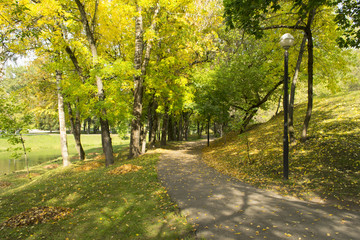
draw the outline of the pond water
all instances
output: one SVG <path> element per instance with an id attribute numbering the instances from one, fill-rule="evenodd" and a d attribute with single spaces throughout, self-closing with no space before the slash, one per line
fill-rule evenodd
<path id="1" fill-rule="evenodd" d="M 37 165 L 42 163 L 48 161 L 55 159 L 61 156 L 60 142 L 60 138 L 58 134 L 30 134 L 22 136 L 24 137 L 28 157 L 29 166 Z M 5 138 L 0 138 L 0 174 L 21 170 L 26 168 L 24 156 L 21 150 L 17 151 L 20 157 L 15 160 L 12 156 L 13 151 L 8 151 L 8 148 L 20 147 L 19 145 L 15 146 L 10 145 Z M 76 151 L 73 146 L 73 142 L 68 136 L 69 155 L 76 154 Z"/>
<path id="2" fill-rule="evenodd" d="M 33 166 L 61 157 L 60 136 L 57 134 L 29 134 L 24 136 L 26 147 L 29 149 L 28 154 L 29 166 Z M 21 170 L 26 168 L 25 161 L 23 157 L 15 161 L 11 156 L 11 152 L 7 151 L 8 148 L 14 146 L 9 145 L 6 139 L 0 137 L 0 174 L 9 173 L 14 171 Z M 91 134 L 89 135 L 83 134 L 81 138 L 84 149 L 86 152 L 101 151 L 101 134 Z M 68 146 L 69 158 L 77 155 L 74 139 L 69 134 L 68 139 Z M 123 142 L 118 135 L 111 135 L 112 139 L 113 146 L 119 146 L 124 143 L 128 144 L 128 141 Z"/>
<path id="3" fill-rule="evenodd" d="M 15 159 L 11 159 L 11 155 L 7 153 L 0 153 L 0 174 L 2 174 L 11 172 L 24 169 L 26 168 L 25 162 L 25 158 Z M 38 155 L 29 153 L 28 156 L 29 166 L 32 166 L 37 165 L 50 160 L 55 159 L 61 156 L 61 154 L 43 155 Z"/>

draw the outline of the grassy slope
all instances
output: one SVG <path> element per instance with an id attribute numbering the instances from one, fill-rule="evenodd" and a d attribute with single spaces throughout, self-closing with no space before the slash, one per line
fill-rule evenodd
<path id="1" fill-rule="evenodd" d="M 79 162 L 68 168 L 59 168 L 51 170 L 43 168 L 48 162 L 32 168 L 32 173 L 41 174 L 34 177 L 31 181 L 23 177 L 24 172 L 16 172 L 11 174 L 0 176 L 0 182 L 12 183 L 10 187 L 0 187 L 0 224 L 9 218 L 33 207 L 42 206 L 60 206 L 75 209 L 72 214 L 59 221 L 12 229 L 6 228 L 0 230 L 0 239 L 177 239 L 187 235 L 191 232 L 191 227 L 186 222 L 185 218 L 180 216 L 177 212 L 177 207 L 170 200 L 168 195 L 157 179 L 156 166 L 158 155 L 154 154 L 147 154 L 135 160 L 127 161 L 124 153 L 119 155 L 114 166 L 107 168 L 101 167 L 87 171 L 76 171 L 75 168 L 94 160 L 90 159 L 84 162 Z M 144 169 L 122 175 L 110 175 L 106 172 L 127 163 L 139 165 Z"/>
<path id="2" fill-rule="evenodd" d="M 283 126 L 283 115 L 279 114 L 266 123 L 255 126 L 244 134 L 233 133 L 228 135 L 225 144 L 225 138 L 218 140 L 208 148 L 203 150 L 203 159 L 209 164 L 222 172 L 259 187 L 274 190 L 286 195 L 292 195 L 304 199 L 324 202 L 343 208 L 359 209 L 360 203 L 360 92 L 353 92 L 326 98 L 315 98 L 313 113 L 310 124 L 309 135 L 310 139 L 305 143 L 297 142 L 290 147 L 290 178 L 288 182 L 282 180 L 282 148 Z M 300 104 L 295 111 L 295 128 L 299 140 L 306 108 L 306 104 Z"/>

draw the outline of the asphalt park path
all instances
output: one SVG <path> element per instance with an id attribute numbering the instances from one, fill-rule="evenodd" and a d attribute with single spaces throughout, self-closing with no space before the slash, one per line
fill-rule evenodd
<path id="1" fill-rule="evenodd" d="M 281 196 L 269 191 L 260 190 L 221 174 L 201 161 L 199 147 L 206 142 L 186 142 L 177 150 L 163 150 L 158 166 L 158 175 L 171 197 L 178 205 L 182 214 L 187 217 L 188 222 L 194 224 L 197 238 L 222 240 L 233 239 L 314 239 L 325 240 L 329 239 L 346 240 L 360 240 L 360 212 L 343 210 L 314 203 L 307 202 Z"/>

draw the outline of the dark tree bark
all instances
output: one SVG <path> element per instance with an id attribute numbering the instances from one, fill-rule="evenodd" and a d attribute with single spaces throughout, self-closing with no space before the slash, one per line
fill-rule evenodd
<path id="1" fill-rule="evenodd" d="M 180 116 L 178 124 L 178 141 L 182 141 L 184 140 L 183 138 L 184 134 L 183 130 L 184 132 L 183 119 L 183 112 Z"/>
<path id="2" fill-rule="evenodd" d="M 162 128 L 161 139 L 161 146 L 165 146 L 167 141 L 166 136 L 167 138 L 168 125 L 169 119 L 168 110 L 168 106 L 165 107 L 165 112 L 163 116 Z"/>
<path id="3" fill-rule="evenodd" d="M 91 26 L 87 18 L 87 13 L 85 12 L 85 8 L 83 4 L 79 0 L 75 0 L 81 15 L 81 20 L 83 24 L 85 32 L 89 45 L 92 56 L 93 64 L 96 67 L 98 63 L 98 55 L 95 36 L 96 16 L 97 9 L 98 5 L 98 0 L 95 1 L 95 12 L 93 18 Z M 106 167 L 114 163 L 113 151 L 108 120 L 106 118 L 106 109 L 102 107 L 101 112 L 100 120 L 101 130 L 101 135 L 102 141 L 103 151 L 105 155 L 105 159 Z M 101 103 L 105 100 L 105 96 L 102 79 L 97 75 L 95 76 L 98 93 L 98 98 Z"/>
<path id="4" fill-rule="evenodd" d="M 291 86 L 290 98 L 289 105 L 289 122 L 288 120 L 289 130 L 290 142 L 294 142 L 296 140 L 295 137 L 294 123 L 294 119 L 293 114 L 294 116 L 294 110 L 295 94 L 296 86 L 300 70 L 303 55 L 307 38 L 305 34 L 304 36 L 301 45 L 295 70 Z"/>
<path id="5" fill-rule="evenodd" d="M 260 99 L 255 103 L 249 107 L 250 108 L 244 109 L 243 107 L 235 105 L 232 105 L 232 107 L 243 110 L 245 114 L 243 118 L 242 124 L 241 127 L 241 132 L 244 132 L 245 130 L 245 129 L 255 115 L 258 110 L 259 107 L 266 102 L 273 93 L 283 82 L 283 80 L 280 80 L 273 88 L 269 90 L 269 91 L 264 97 Z"/>
<path id="6" fill-rule="evenodd" d="M 75 144 L 80 160 L 84 160 L 85 158 L 85 153 L 81 143 L 81 126 L 80 115 L 77 110 L 77 113 L 75 117 L 74 116 L 73 111 L 70 103 L 68 103 L 68 111 L 70 119 L 71 127 L 75 142 Z"/>
<path id="7" fill-rule="evenodd" d="M 168 141 L 174 141 L 175 139 L 174 133 L 176 130 L 175 131 L 176 125 L 175 123 L 174 125 L 174 119 L 173 115 L 169 115 L 168 120 L 168 125 L 167 129 L 168 135 Z"/>
<path id="8" fill-rule="evenodd" d="M 87 122 L 88 121 L 84 120 L 83 125 L 83 132 L 86 132 L 87 126 Z"/>
<path id="9" fill-rule="evenodd" d="M 154 100 L 151 105 L 151 107 L 149 117 L 149 141 L 150 147 L 154 147 L 155 146 L 156 138 L 158 127 L 158 115 L 156 111 L 158 105 L 156 101 Z"/>
<path id="10" fill-rule="evenodd" d="M 91 122 L 92 122 L 90 117 L 88 118 L 87 119 L 88 123 L 87 128 L 87 134 L 90 134 L 91 128 Z"/>
<path id="11" fill-rule="evenodd" d="M 184 128 L 183 126 L 184 131 L 184 135 L 185 141 L 188 141 L 188 137 L 190 124 L 190 119 L 191 113 L 187 112 L 185 112 L 183 113 L 184 121 Z"/>
<path id="12" fill-rule="evenodd" d="M 156 111 L 157 107 L 157 103 L 155 99 L 155 97 L 153 94 L 152 99 L 148 107 L 148 122 L 149 134 L 148 138 L 149 142 L 149 148 L 151 148 L 155 146 L 156 137 L 157 125 L 158 127 L 157 119 L 157 115 Z"/>
<path id="13" fill-rule="evenodd" d="M 218 131 L 216 122 L 214 121 L 213 129 L 214 135 L 214 137 L 216 137 L 218 133 L 217 131 Z"/>
<path id="14" fill-rule="evenodd" d="M 199 122 L 201 121 L 197 121 L 197 134 L 199 139 L 201 139 L 202 135 L 202 132 L 203 128 L 202 123 Z"/>
<path id="15" fill-rule="evenodd" d="M 210 144 L 210 115 L 207 120 L 207 145 L 209 148 Z"/>
<path id="16" fill-rule="evenodd" d="M 307 135 L 309 124 L 311 117 L 313 105 L 313 41 L 312 36 L 311 25 L 315 15 L 316 11 L 316 9 L 312 9 L 309 14 L 308 21 L 305 32 L 307 37 L 308 44 L 307 49 L 308 47 L 308 102 L 306 114 L 304 122 L 303 129 L 301 135 L 301 142 L 303 142 L 307 140 Z"/>

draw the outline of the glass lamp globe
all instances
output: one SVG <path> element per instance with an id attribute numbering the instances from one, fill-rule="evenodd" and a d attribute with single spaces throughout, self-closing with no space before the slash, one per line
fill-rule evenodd
<path id="1" fill-rule="evenodd" d="M 280 39 L 280 45 L 286 50 L 287 50 L 292 46 L 294 45 L 294 38 L 291 34 L 287 33 L 283 35 Z"/>

